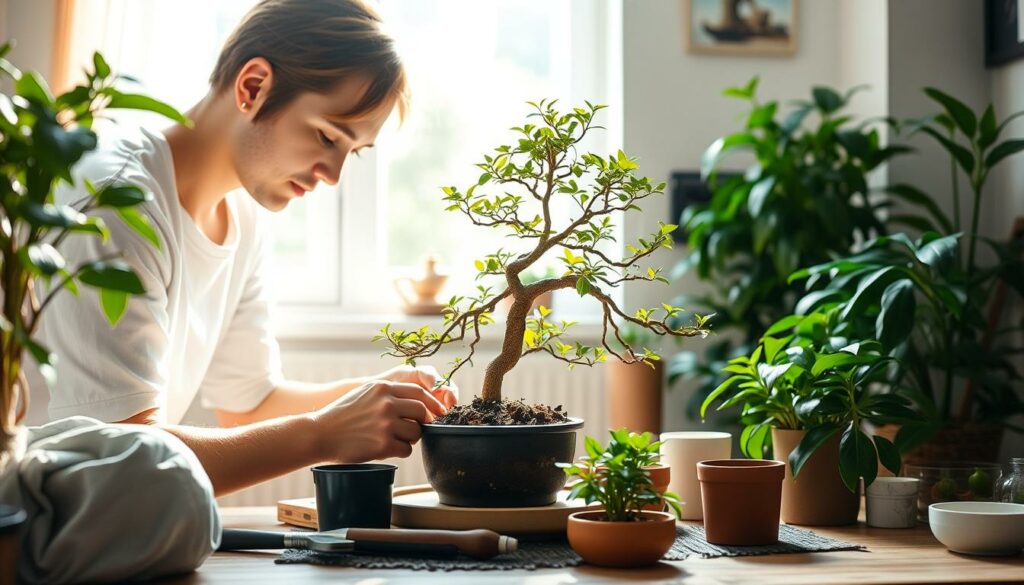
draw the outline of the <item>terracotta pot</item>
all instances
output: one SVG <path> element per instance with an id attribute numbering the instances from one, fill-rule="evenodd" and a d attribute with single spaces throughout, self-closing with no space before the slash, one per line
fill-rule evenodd
<path id="1" fill-rule="evenodd" d="M 742 460 L 728 459 L 698 462 L 697 472 L 701 487 L 706 541 L 712 544 L 746 546 L 778 543 L 778 531 L 780 514 L 782 483 L 786 469 L 782 462 L 770 460 Z"/>
<path id="2" fill-rule="evenodd" d="M 703 511 L 700 493 L 700 484 L 697 479 L 696 466 L 699 461 L 729 458 L 731 453 L 731 434 L 722 432 L 669 432 L 661 434 L 661 461 L 671 466 L 675 469 L 668 489 L 678 495 L 683 504 L 681 518 L 685 520 L 703 520 Z"/>
<path id="3" fill-rule="evenodd" d="M 671 547 L 676 535 L 675 517 L 666 513 L 645 511 L 641 513 L 641 521 L 613 522 L 602 520 L 604 513 L 599 511 L 573 513 L 568 517 L 567 535 L 570 546 L 588 563 L 608 567 L 635 567 L 648 565 L 658 562 Z"/>
<path id="4" fill-rule="evenodd" d="M 930 439 L 902 456 L 902 464 L 909 465 L 933 466 L 944 463 L 987 461 L 998 461 L 1004 430 L 1003 426 L 992 424 L 971 424 L 943 429 Z M 900 429 L 900 425 L 885 425 L 875 429 L 875 434 L 893 441 Z M 887 471 L 883 473 L 884 468 L 880 468 L 879 475 L 892 475 Z"/>
<path id="5" fill-rule="evenodd" d="M 664 378 L 664 368 L 662 362 L 656 362 L 653 368 L 643 363 L 626 364 L 613 357 L 606 364 L 607 405 L 609 416 L 609 425 L 611 429 L 626 428 L 635 432 L 649 432 L 657 434 L 661 432 L 663 382 Z"/>
<path id="6" fill-rule="evenodd" d="M 805 463 L 795 480 L 789 462 L 789 456 L 806 434 L 807 431 L 779 429 L 772 428 L 772 437 L 775 459 L 785 463 L 785 478 L 783 482 L 781 516 L 782 520 L 789 524 L 817 526 L 835 526 L 856 523 L 860 507 L 859 486 L 856 492 L 849 491 L 841 479 L 839 471 L 839 446 L 841 434 L 837 433 L 817 449 Z"/>

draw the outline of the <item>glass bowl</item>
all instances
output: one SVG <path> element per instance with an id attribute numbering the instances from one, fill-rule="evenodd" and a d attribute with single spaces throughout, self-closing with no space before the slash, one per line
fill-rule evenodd
<path id="1" fill-rule="evenodd" d="M 920 479 L 917 506 L 919 520 L 928 522 L 928 507 L 934 503 L 964 501 L 996 501 L 1002 473 L 1001 465 L 993 463 L 960 462 L 956 463 L 940 463 L 925 465 L 905 465 L 903 476 Z"/>

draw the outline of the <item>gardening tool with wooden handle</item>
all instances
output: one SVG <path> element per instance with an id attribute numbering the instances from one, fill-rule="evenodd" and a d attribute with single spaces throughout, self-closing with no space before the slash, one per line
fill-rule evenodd
<path id="1" fill-rule="evenodd" d="M 485 559 L 517 551 L 518 541 L 514 538 L 483 529 L 461 531 L 437 530 L 344 528 L 323 532 L 280 532 L 239 529 L 223 529 L 220 551 L 293 548 L 314 550 L 320 552 L 340 552 L 382 554 L 402 554 L 447 557 L 453 557 L 460 553 L 474 558 Z"/>

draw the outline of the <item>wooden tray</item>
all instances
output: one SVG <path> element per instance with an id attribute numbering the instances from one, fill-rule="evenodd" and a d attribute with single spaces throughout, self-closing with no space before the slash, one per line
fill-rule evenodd
<path id="1" fill-rule="evenodd" d="M 565 533 L 568 515 L 583 510 L 601 509 L 598 503 L 588 506 L 581 499 L 567 500 L 568 490 L 562 490 L 557 501 L 549 506 L 518 508 L 475 508 L 448 506 L 439 503 L 437 495 L 428 484 L 394 489 L 393 493 L 392 514 L 392 526 L 406 528 L 462 530 L 485 528 L 504 534 L 520 537 L 551 537 Z M 314 497 L 278 501 L 278 520 L 284 523 L 316 529 L 318 524 Z"/>

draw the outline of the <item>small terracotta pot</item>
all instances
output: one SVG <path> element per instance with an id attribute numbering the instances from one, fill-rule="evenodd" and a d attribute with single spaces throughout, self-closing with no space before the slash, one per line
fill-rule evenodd
<path id="1" fill-rule="evenodd" d="M 676 535 L 675 517 L 667 513 L 646 511 L 641 512 L 641 521 L 612 522 L 603 520 L 604 511 L 590 511 L 571 514 L 568 519 L 567 532 L 569 544 L 587 563 L 609 567 L 637 567 L 657 563 L 671 547 Z"/>
<path id="2" fill-rule="evenodd" d="M 782 462 L 770 460 L 738 460 L 729 459 L 698 462 L 697 472 L 701 487 L 706 541 L 713 544 L 746 546 L 778 543 L 778 533 L 781 502 L 782 482 L 785 475 L 785 467 Z"/>
<path id="3" fill-rule="evenodd" d="M 806 431 L 772 428 L 774 458 L 785 463 L 785 475 L 782 491 L 781 519 L 789 524 L 816 526 L 835 526 L 856 523 L 860 507 L 859 488 L 852 492 L 843 483 L 839 470 L 839 445 L 841 434 L 837 432 L 811 455 L 802 467 L 798 476 L 794 479 L 789 461 L 789 455 L 806 435 Z"/>
<path id="4" fill-rule="evenodd" d="M 624 427 L 635 432 L 649 432 L 658 434 L 661 430 L 664 367 L 662 361 L 655 362 L 654 367 L 641 363 L 627 364 L 613 357 L 606 365 L 606 386 L 609 427 L 615 429 Z"/>

